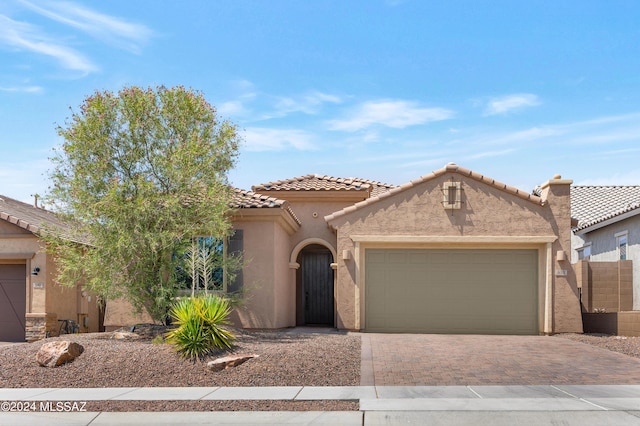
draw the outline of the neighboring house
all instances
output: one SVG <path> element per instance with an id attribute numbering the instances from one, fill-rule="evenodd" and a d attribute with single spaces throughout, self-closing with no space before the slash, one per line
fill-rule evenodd
<path id="1" fill-rule="evenodd" d="M 299 325 L 325 325 L 340 329 L 379 332 L 467 333 L 486 334 L 547 334 L 561 332 L 583 332 L 576 277 L 568 260 L 571 244 L 570 181 L 557 176 L 543 184 L 538 195 L 520 190 L 454 164 L 397 187 L 368 180 L 311 175 L 254 186 L 251 191 L 236 190 L 231 219 L 236 232 L 228 250 L 242 250 L 246 264 L 235 283 L 226 283 L 229 290 L 243 290 L 244 302 L 233 314 L 234 323 L 245 328 L 281 328 Z"/>
<path id="2" fill-rule="evenodd" d="M 34 341 L 50 335 L 58 335 L 61 323 L 57 320 L 68 319 L 76 321 L 80 326 L 80 331 L 99 331 L 99 312 L 95 298 L 85 292 L 81 286 L 70 288 L 59 285 L 54 281 L 55 271 L 55 262 L 52 256 L 46 253 L 44 242 L 39 238 L 42 225 L 65 227 L 52 212 L 0 195 L 0 341 Z"/>
<path id="3" fill-rule="evenodd" d="M 640 186 L 572 186 L 571 193 L 572 216 L 577 222 L 572 234 L 572 264 L 583 259 L 593 262 L 607 262 L 622 260 L 632 260 L 633 310 L 640 310 Z"/>

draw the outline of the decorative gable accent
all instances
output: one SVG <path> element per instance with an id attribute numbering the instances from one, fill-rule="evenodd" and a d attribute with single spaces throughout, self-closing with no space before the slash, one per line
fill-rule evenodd
<path id="1" fill-rule="evenodd" d="M 446 209 L 456 210 L 461 209 L 462 201 L 462 191 L 461 182 L 456 182 L 452 181 L 444 182 L 442 190 L 443 192 L 443 207 Z"/>

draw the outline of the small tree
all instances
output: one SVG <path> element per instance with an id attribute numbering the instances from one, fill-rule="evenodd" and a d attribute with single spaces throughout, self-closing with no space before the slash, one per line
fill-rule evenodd
<path id="1" fill-rule="evenodd" d="M 180 259 L 173 254 L 185 251 L 194 235 L 213 235 L 221 238 L 228 234 L 231 227 L 226 215 L 231 195 L 226 176 L 236 159 L 240 138 L 235 125 L 217 118 L 215 109 L 205 100 L 202 94 L 182 87 L 166 88 L 125 87 L 116 94 L 107 91 L 97 92 L 85 100 L 78 112 L 74 112 L 64 127 L 58 126 L 58 132 L 65 140 L 53 157 L 54 168 L 50 174 L 52 184 L 48 200 L 71 224 L 73 235 L 63 239 L 50 232 L 49 243 L 58 263 L 58 281 L 70 285 L 83 276 L 89 289 L 106 297 L 126 296 L 137 309 L 145 308 L 155 320 L 164 320 L 177 287 L 175 269 Z M 71 249 L 69 240 L 89 240 L 89 246 L 81 252 Z"/>

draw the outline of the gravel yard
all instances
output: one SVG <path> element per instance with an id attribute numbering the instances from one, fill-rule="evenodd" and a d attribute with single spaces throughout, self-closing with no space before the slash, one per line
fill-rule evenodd
<path id="1" fill-rule="evenodd" d="M 112 339 L 110 333 L 83 334 L 53 338 L 47 340 L 72 340 L 84 346 L 85 352 L 73 362 L 57 368 L 46 368 L 36 365 L 35 355 L 44 341 L 0 347 L 0 386 L 4 388 L 41 387 L 163 387 L 186 386 L 356 386 L 360 384 L 360 362 L 361 356 L 360 339 L 358 335 L 320 329 L 265 331 L 253 331 L 235 330 L 238 338 L 233 352 L 260 355 L 237 367 L 217 372 L 206 370 L 206 362 L 229 353 L 220 351 L 198 361 L 181 359 L 170 345 L 152 343 L 154 330 L 142 329 L 138 338 L 125 340 Z M 358 401 L 94 401 L 85 406 L 89 411 L 169 411 L 304 410 L 359 410 Z M 640 358 L 640 337 L 623 337 L 603 335 L 560 334 L 552 337 L 572 340 Z"/>
<path id="2" fill-rule="evenodd" d="M 218 372 L 207 371 L 206 362 L 227 354 L 220 351 L 198 362 L 180 358 L 171 345 L 152 343 L 152 335 L 145 335 L 133 340 L 118 340 L 110 338 L 110 333 L 82 334 L 52 338 L 47 340 L 72 340 L 84 346 L 85 352 L 71 363 L 55 368 L 40 367 L 35 361 L 35 356 L 43 341 L 0 347 L 0 386 L 5 388 L 32 387 L 97 387 L 256 386 L 359 386 L 360 374 L 360 336 L 336 332 L 297 332 L 287 331 L 249 332 L 235 329 L 238 338 L 233 353 L 247 353 L 260 355 L 239 366 Z M 280 401 L 103 401 L 86 403 L 89 411 L 143 411 L 278 410 L 358 410 L 358 403 L 347 401 L 318 401 L 302 402 Z"/>
<path id="3" fill-rule="evenodd" d="M 635 337 L 615 336 L 600 334 L 582 334 L 569 333 L 565 334 L 558 334 L 553 337 L 564 338 L 599 347 L 634 357 L 636 358 L 640 358 L 640 337 Z"/>

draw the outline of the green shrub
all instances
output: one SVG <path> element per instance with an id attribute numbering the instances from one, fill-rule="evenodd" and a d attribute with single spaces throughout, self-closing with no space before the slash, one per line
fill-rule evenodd
<path id="1" fill-rule="evenodd" d="M 235 337 L 233 333 L 220 326 L 230 324 L 228 318 L 230 311 L 229 303 L 226 299 L 212 295 L 207 295 L 180 299 L 174 304 L 170 311 L 170 315 L 178 327 L 167 333 L 166 342 L 175 346 L 176 350 L 185 358 L 198 358 L 215 349 L 231 348 Z"/>

